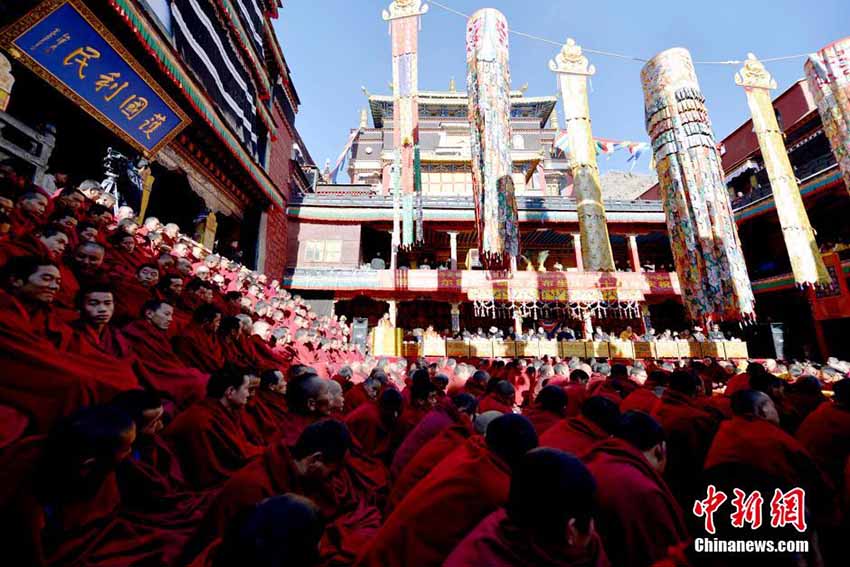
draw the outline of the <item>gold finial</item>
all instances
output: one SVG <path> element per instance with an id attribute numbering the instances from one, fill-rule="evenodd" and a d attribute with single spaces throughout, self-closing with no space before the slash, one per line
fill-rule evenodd
<path id="1" fill-rule="evenodd" d="M 557 56 L 549 62 L 549 67 L 552 72 L 583 75 L 591 75 L 595 74 L 595 67 L 589 64 L 588 59 L 583 55 L 581 47 L 572 38 L 568 38 L 566 42 Z"/>
<path id="2" fill-rule="evenodd" d="M 560 129 L 559 124 L 559 119 L 556 106 L 553 106 L 552 112 L 550 116 L 549 123 L 549 128 Z"/>
<path id="3" fill-rule="evenodd" d="M 449 87 L 449 91 L 453 93 L 456 92 L 456 88 L 455 79 L 453 75 L 450 80 Z"/>
<path id="4" fill-rule="evenodd" d="M 368 117 L 367 108 L 366 110 L 365 108 L 360 110 L 360 117 L 359 126 L 362 130 L 368 127 Z"/>
<path id="5" fill-rule="evenodd" d="M 735 76 L 736 85 L 748 88 L 776 89 L 777 85 L 775 81 L 771 76 L 764 66 L 756 57 L 753 53 L 748 53 L 748 56 L 742 68 Z"/>
<path id="6" fill-rule="evenodd" d="M 524 94 L 525 94 L 529 87 L 528 83 L 527 82 L 521 86 L 519 90 Z"/>
<path id="7" fill-rule="evenodd" d="M 393 0 L 388 9 L 382 10 L 382 16 L 385 21 L 410 16 L 420 16 L 428 12 L 429 6 L 420 0 Z"/>

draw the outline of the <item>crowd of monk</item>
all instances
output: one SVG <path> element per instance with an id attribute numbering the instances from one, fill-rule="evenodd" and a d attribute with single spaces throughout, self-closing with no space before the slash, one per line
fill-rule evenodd
<path id="1" fill-rule="evenodd" d="M 5 565 L 205 567 L 347 565 L 372 567 L 728 565 L 762 560 L 750 554 L 700 554 L 696 538 L 806 540 L 808 550 L 769 555 L 771 565 L 842 565 L 850 469 L 850 378 L 824 383 L 803 368 L 785 377 L 786 366 L 751 364 L 739 371 L 710 360 L 677 365 L 661 361 L 585 362 L 580 360 L 410 361 L 371 358 L 350 345 L 350 329 L 342 318 L 317 316 L 306 303 L 264 276 L 205 251 L 152 217 L 139 226 L 126 206 L 113 215 L 95 181 L 49 194 L 7 173 L 3 186 L 8 229 L 0 242 L 0 472 L 0 550 Z M 710 530 L 706 510 L 713 490 L 734 497 L 758 493 L 776 509 L 774 493 L 789 494 L 804 489 L 806 499 L 778 526 L 768 519 L 757 529 L 735 527 L 726 509 L 718 509 Z M 748 498 L 750 524 L 756 512 Z"/>

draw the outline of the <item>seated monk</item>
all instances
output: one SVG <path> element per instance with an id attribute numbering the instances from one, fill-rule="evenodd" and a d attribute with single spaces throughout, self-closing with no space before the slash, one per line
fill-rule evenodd
<path id="1" fill-rule="evenodd" d="M 589 380 L 589 375 L 583 369 L 577 368 L 570 372 L 569 379 L 569 383 L 565 388 L 568 403 L 566 411 L 566 417 L 574 417 L 580 415 L 582 405 L 589 395 L 587 391 L 587 384 Z"/>
<path id="2" fill-rule="evenodd" d="M 21 420 L 31 420 L 30 425 L 37 431 L 46 432 L 54 420 L 82 406 L 107 401 L 119 391 L 131 386 L 137 379 L 126 366 L 113 364 L 94 357 L 58 350 L 57 345 L 67 348 L 72 344 L 73 331 L 53 318 L 50 305 L 59 287 L 60 274 L 57 266 L 48 260 L 32 257 L 20 257 L 11 260 L 0 272 L 0 284 L 6 291 L 0 291 L 0 367 L 4 376 L 0 383 L 0 406 L 5 407 L 7 412 L 13 408 Z"/>
<path id="3" fill-rule="evenodd" d="M 700 394 L 703 384 L 699 377 L 692 372 L 680 370 L 675 372 L 670 376 L 668 385 L 652 413 L 664 430 L 667 442 L 668 460 L 664 475 L 668 485 L 682 507 L 689 506 L 697 498 L 701 488 L 699 478 L 705 458 L 719 424 L 718 415 L 700 404 Z"/>
<path id="4" fill-rule="evenodd" d="M 210 304 L 203 304 L 196 309 L 189 324 L 184 327 L 181 333 L 172 339 L 174 351 L 185 364 L 211 374 L 225 365 L 224 353 L 218 340 L 217 332 L 222 319 L 221 312 L 214 306 Z"/>
<path id="5" fill-rule="evenodd" d="M 62 270 L 63 274 L 62 288 L 57 296 L 56 305 L 64 310 L 63 314 L 67 320 L 75 320 L 77 312 L 77 297 L 81 287 L 86 287 L 107 281 L 101 270 L 105 250 L 103 246 L 96 242 L 84 242 L 76 247 L 68 267 Z"/>
<path id="6" fill-rule="evenodd" d="M 61 263 L 62 256 L 69 242 L 69 238 L 64 228 L 57 226 L 46 226 L 37 229 L 19 238 L 0 242 L 0 265 L 7 263 L 11 258 L 25 256 L 35 256 Z"/>
<path id="7" fill-rule="evenodd" d="M 256 356 L 248 338 L 252 324 L 249 316 L 241 314 L 236 316 L 223 318 L 219 328 L 219 338 L 224 356 L 226 361 L 239 366 L 252 367 L 256 364 Z"/>
<path id="8" fill-rule="evenodd" d="M 540 437 L 541 446 L 556 448 L 580 457 L 595 444 L 608 438 L 618 427 L 620 416 L 617 404 L 607 397 L 599 396 L 594 396 L 587 399 L 581 407 L 581 415 L 564 419 L 547 429 Z"/>
<path id="9" fill-rule="evenodd" d="M 367 402 L 374 402 L 387 382 L 387 375 L 382 371 L 373 371 L 364 381 L 354 386 L 344 393 L 346 411 L 351 413 L 363 404 Z"/>
<path id="10" fill-rule="evenodd" d="M 641 411 L 651 414 L 655 407 L 658 403 L 667 385 L 668 379 L 668 374 L 660 370 L 654 370 L 648 374 L 646 382 L 639 388 L 635 390 L 624 399 L 620 405 L 621 412 L 633 410 Z"/>
<path id="11" fill-rule="evenodd" d="M 270 443 L 278 436 L 288 417 L 288 410 L 285 396 L 287 387 L 282 371 L 274 369 L 263 371 L 260 375 L 260 380 L 258 388 L 255 394 L 251 396 L 243 418 L 251 430 L 257 432 L 263 439 L 266 444 Z"/>
<path id="12" fill-rule="evenodd" d="M 290 492 L 309 497 L 318 503 L 325 521 L 332 521 L 337 514 L 334 503 L 326 491 L 327 480 L 342 469 L 345 457 L 351 446 L 351 438 L 347 429 L 341 422 L 329 419 L 317 422 L 305 428 L 291 449 L 279 442 L 272 444 L 264 454 L 234 474 L 223 484 L 192 542 L 187 548 L 186 556 L 192 558 L 195 552 L 205 547 L 215 539 L 224 535 L 229 524 L 263 500 L 272 496 Z"/>
<path id="13" fill-rule="evenodd" d="M 155 393 L 143 390 L 128 390 L 117 395 L 110 404 L 126 413 L 135 423 L 137 432 L 130 456 L 119 465 L 116 473 L 122 501 L 127 510 L 148 524 L 170 529 L 194 529 L 203 517 L 216 494 L 214 490 L 199 492 L 193 491 L 186 481 L 179 461 L 169 445 L 160 436 L 163 426 L 164 409 L 161 400 Z"/>
<path id="14" fill-rule="evenodd" d="M 0 542 L 4 549 L 5 564 L 19 566 L 62 565 L 108 566 L 123 565 L 170 565 L 188 538 L 186 532 L 168 531 L 142 523 L 124 512 L 114 469 L 130 455 L 136 434 L 135 423 L 119 409 L 106 406 L 92 406 L 78 411 L 60 421 L 46 440 L 38 437 L 23 441 L 3 456 L 4 483 L 0 493 Z"/>
<path id="15" fill-rule="evenodd" d="M 256 359 L 255 364 L 261 367 L 278 368 L 284 371 L 288 365 L 275 353 L 272 347 L 269 343 L 271 337 L 272 329 L 271 325 L 266 321 L 260 320 L 252 323 L 252 332 L 247 340 L 252 344 Z"/>
<path id="16" fill-rule="evenodd" d="M 173 446 L 189 484 L 197 491 L 220 484 L 262 452 L 263 448 L 251 444 L 246 437 L 241 420 L 243 411 L 249 396 L 249 378 L 242 373 L 227 368 L 211 375 L 207 387 L 207 398 L 195 403 L 179 414 L 163 433 L 164 438 Z"/>
<path id="17" fill-rule="evenodd" d="M 14 208 L 9 216 L 10 224 L 10 235 L 14 238 L 20 238 L 25 235 L 33 232 L 36 228 L 42 224 L 48 211 L 49 201 L 46 195 L 38 191 L 30 191 L 20 194 L 16 199 Z"/>
<path id="18" fill-rule="evenodd" d="M 774 404 L 768 395 L 754 390 L 742 390 L 733 394 L 731 402 L 734 417 L 721 423 L 708 452 L 705 462 L 704 481 L 731 495 L 735 487 L 748 493 L 759 489 L 767 504 L 778 489 L 784 492 L 801 487 L 805 492 L 806 515 L 813 524 L 807 533 L 811 533 L 824 521 L 831 520 L 834 503 L 834 495 L 825 476 L 803 446 L 779 427 L 779 416 Z M 790 526 L 785 529 L 767 529 L 753 531 L 759 539 L 789 539 L 799 535 Z M 817 545 L 811 545 L 813 551 Z"/>
<path id="19" fill-rule="evenodd" d="M 354 437 L 367 455 L 380 460 L 388 466 L 391 461 L 397 446 L 401 443 L 403 436 L 399 426 L 399 416 L 402 410 L 402 395 L 395 389 L 386 389 L 380 396 L 377 404 L 372 403 L 364 404 L 346 416 L 345 422 Z"/>
<path id="20" fill-rule="evenodd" d="M 340 419 L 344 417 L 345 403 L 343 388 L 339 383 L 333 380 L 329 380 L 328 384 L 330 400 L 330 414 Z"/>
<path id="21" fill-rule="evenodd" d="M 487 428 L 486 443 L 474 438 L 447 457 L 398 504 L 355 564 L 359 567 L 425 567 L 442 565 L 455 546 L 482 520 L 507 502 L 511 471 L 528 451 L 537 446 L 537 436 L 529 421 L 520 415 L 508 414 L 495 419 Z"/>
<path id="22" fill-rule="evenodd" d="M 499 411 L 503 413 L 508 413 L 512 412 L 515 401 L 516 392 L 514 386 L 505 380 L 498 380 L 491 387 L 488 383 L 489 392 L 479 399 L 479 410 L 483 412 L 486 411 Z"/>
<path id="23" fill-rule="evenodd" d="M 233 521 L 224 537 L 213 542 L 189 567 L 213 567 L 276 566 L 289 565 L 301 567 L 315 567 L 320 563 L 319 544 L 324 532 L 324 525 L 318 508 L 308 499 L 291 493 L 267 498 L 250 509 L 244 516 Z"/>
<path id="24" fill-rule="evenodd" d="M 630 378 L 628 368 L 622 364 L 613 364 L 610 368 L 610 373 L 608 378 L 596 384 L 592 392 L 595 395 L 613 395 L 622 400 L 640 386 Z"/>
<path id="25" fill-rule="evenodd" d="M 469 378 L 463 386 L 463 392 L 471 394 L 477 398 L 481 398 L 485 395 L 487 388 L 487 384 L 490 382 L 491 378 L 488 372 L 484 370 L 476 370 Z"/>
<path id="26" fill-rule="evenodd" d="M 511 478 L 508 504 L 487 517 L 461 541 L 443 564 L 444 567 L 465 567 L 473 565 L 492 567 L 512 567 L 522 565 L 557 567 L 602 567 L 608 565 L 607 557 L 595 529 L 593 520 L 595 481 L 587 469 L 576 457 L 555 449 L 537 448 L 528 452 L 519 463 Z"/>
<path id="27" fill-rule="evenodd" d="M 294 445 L 303 430 L 309 425 L 319 420 L 330 416 L 330 396 L 327 381 L 318 377 L 309 367 L 293 367 L 289 370 L 296 370 L 303 369 L 304 373 L 290 372 L 290 378 L 287 382 L 286 389 L 286 399 L 288 410 L 285 421 L 280 428 L 280 434 L 282 439 L 287 446 Z"/>
<path id="28" fill-rule="evenodd" d="M 158 297 L 155 292 L 160 278 L 159 268 L 153 263 L 144 263 L 137 268 L 134 280 L 119 283 L 119 287 L 116 290 L 116 304 L 114 320 L 120 325 L 138 319 L 144 304 Z"/>
<path id="29" fill-rule="evenodd" d="M 443 430 L 455 424 L 463 424 L 468 428 L 477 409 L 477 400 L 469 394 L 457 394 L 445 403 L 439 404 L 423 418 L 407 436 L 396 451 L 390 467 L 390 479 L 398 478 L 399 474 L 421 448 Z"/>
<path id="30" fill-rule="evenodd" d="M 158 300 L 150 300 L 144 304 L 141 312 L 143 318 L 124 327 L 122 331 L 129 341 L 143 371 L 146 384 L 177 404 L 182 405 L 202 398 L 208 377 L 203 371 L 187 366 L 174 351 L 168 337 L 168 331 L 172 323 L 173 307 L 168 303 Z"/>
<path id="31" fill-rule="evenodd" d="M 844 485 L 844 466 L 850 456 L 850 378 L 845 378 L 832 385 L 834 395 L 832 401 L 822 403 L 804 419 L 796 434 L 797 439 L 809 452 L 818 465 L 830 479 L 834 488 L 840 492 L 847 489 Z"/>
<path id="32" fill-rule="evenodd" d="M 582 457 L 597 483 L 597 529 L 613 565 L 645 567 L 666 557 L 668 547 L 684 542 L 688 539 L 683 513 L 661 477 L 666 461 L 666 450 L 663 430 L 653 418 L 642 412 L 628 412 L 623 414 L 617 436 L 597 444 Z"/>
<path id="33" fill-rule="evenodd" d="M 426 477 L 441 461 L 464 444 L 474 434 L 485 435 L 488 424 L 504 414 L 494 411 L 476 415 L 472 426 L 463 420 L 442 430 L 423 446 L 399 472 L 392 483 L 390 492 L 385 507 L 385 516 L 389 516 L 392 511 L 422 479 Z M 473 399 L 469 394 L 459 394 L 455 396 L 468 396 Z"/>
<path id="34" fill-rule="evenodd" d="M 399 437 L 398 444 L 407 435 L 436 404 L 437 400 L 437 392 L 427 369 L 419 369 L 412 374 L 412 382 L 409 388 L 409 396 L 398 419 L 397 429 Z"/>
<path id="35" fill-rule="evenodd" d="M 171 304 L 174 308 L 173 323 L 169 333 L 174 337 L 182 334 L 185 327 L 191 323 L 193 312 L 184 310 L 182 298 L 183 294 L 184 281 L 181 275 L 174 273 L 165 273 L 162 277 L 157 285 L 156 293 L 157 297 Z"/>
<path id="36" fill-rule="evenodd" d="M 530 420 L 538 434 L 541 435 L 552 426 L 556 424 L 564 418 L 567 401 L 567 395 L 561 387 L 550 385 L 546 385 L 538 394 L 533 407 L 529 408 L 522 413 Z"/>
<path id="37" fill-rule="evenodd" d="M 136 240 L 134 235 L 120 230 L 109 238 L 110 247 L 107 252 L 104 264 L 108 273 L 122 281 L 129 281 L 134 280 L 137 268 L 148 259 L 143 255 L 138 253 L 136 249 Z"/>

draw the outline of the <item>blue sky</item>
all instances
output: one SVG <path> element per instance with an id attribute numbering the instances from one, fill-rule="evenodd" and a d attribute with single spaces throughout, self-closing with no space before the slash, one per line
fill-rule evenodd
<path id="1" fill-rule="evenodd" d="M 695 60 L 744 59 L 750 50 L 762 59 L 811 52 L 850 33 L 850 3 L 846 0 L 718 0 L 702 2 L 655 0 L 651 2 L 542 0 L 439 0 L 444 4 L 468 14 L 482 7 L 496 7 L 506 15 L 510 28 L 561 42 L 571 36 L 584 47 L 617 52 L 647 58 L 669 47 L 687 47 Z M 391 77 L 390 39 L 380 11 L 389 5 L 389 0 L 291 0 L 285 3 L 275 27 L 302 103 L 295 123 L 316 163 L 321 166 L 327 158 L 335 160 L 366 103 L 361 84 L 374 94 L 388 94 Z M 587 54 L 598 71 L 592 80 L 590 103 L 594 136 L 646 142 L 639 72 L 643 63 Z M 419 83 L 422 90 L 446 89 L 453 75 L 459 90 L 465 90 L 465 20 L 433 5 L 422 19 L 419 50 Z M 696 67 L 718 140 L 725 136 L 749 117 L 744 92 L 734 84 L 734 74 L 740 66 L 700 65 Z M 556 95 L 555 77 L 546 64 L 557 51 L 555 46 L 513 35 L 510 39 L 510 58 L 513 89 L 528 83 L 529 96 Z M 777 94 L 803 76 L 803 59 L 766 64 L 778 84 Z M 599 161 L 602 169 L 626 169 L 625 157 L 616 156 Z M 648 157 L 644 157 L 634 171 L 648 171 Z"/>

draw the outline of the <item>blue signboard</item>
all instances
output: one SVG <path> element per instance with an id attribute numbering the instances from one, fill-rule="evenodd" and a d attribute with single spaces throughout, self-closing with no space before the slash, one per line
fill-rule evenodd
<path id="1" fill-rule="evenodd" d="M 26 65 L 68 96 L 126 141 L 148 154 L 152 154 L 169 141 L 188 123 L 188 118 L 79 0 L 52 0 L 41 5 L 3 32 L 2 42 L 11 55 Z"/>

